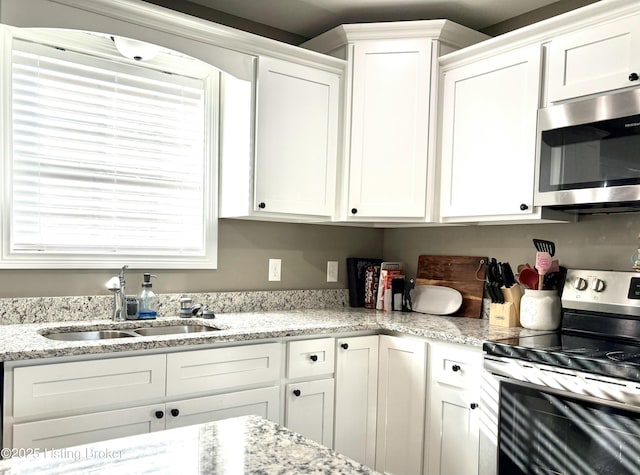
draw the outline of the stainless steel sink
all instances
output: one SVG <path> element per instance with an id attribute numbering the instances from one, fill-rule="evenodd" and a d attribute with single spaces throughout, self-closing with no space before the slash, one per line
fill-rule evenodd
<path id="1" fill-rule="evenodd" d="M 206 332 L 219 330 L 219 328 L 200 324 L 182 324 L 184 325 L 153 326 L 123 330 L 75 331 L 61 331 L 42 335 L 49 339 L 63 341 L 86 341 L 147 336 L 175 335 Z"/>
<path id="2" fill-rule="evenodd" d="M 86 341 L 135 337 L 136 335 L 130 332 L 114 330 L 102 330 L 100 331 L 77 331 L 61 332 L 46 334 L 44 335 L 45 337 L 53 340 L 68 341 Z"/>
<path id="3" fill-rule="evenodd" d="M 133 331 L 143 336 L 153 336 L 166 335 L 181 334 L 207 332 L 219 330 L 219 328 L 197 324 L 192 324 L 188 325 L 155 326 L 136 329 Z"/>

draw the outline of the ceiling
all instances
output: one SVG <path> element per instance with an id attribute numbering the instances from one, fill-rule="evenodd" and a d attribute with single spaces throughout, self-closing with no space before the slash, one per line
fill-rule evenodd
<path id="1" fill-rule="evenodd" d="M 487 27 L 555 3 L 580 3 L 573 0 L 488 0 L 189 0 L 189 1 L 221 12 L 275 28 L 307 38 L 311 38 L 340 24 L 347 23 L 428 19 L 448 19 L 480 31 Z"/>

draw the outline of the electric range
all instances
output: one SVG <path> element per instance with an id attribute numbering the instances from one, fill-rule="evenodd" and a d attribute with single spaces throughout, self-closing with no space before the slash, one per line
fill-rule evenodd
<path id="1" fill-rule="evenodd" d="M 532 475 L 537 474 L 590 475 L 635 475 L 640 473 L 640 274 L 632 272 L 582 270 L 569 270 L 562 292 L 563 315 L 560 330 L 553 332 L 543 332 L 485 343 L 480 405 L 480 475 Z"/>

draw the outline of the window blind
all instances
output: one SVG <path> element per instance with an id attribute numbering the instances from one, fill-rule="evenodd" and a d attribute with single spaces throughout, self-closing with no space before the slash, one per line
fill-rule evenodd
<path id="1" fill-rule="evenodd" d="M 10 231 L 12 252 L 148 255 L 180 255 L 203 256 L 206 252 L 207 189 L 206 114 L 206 81 L 153 70 L 143 67 L 15 40 L 12 58 L 12 97 L 11 220 Z"/>

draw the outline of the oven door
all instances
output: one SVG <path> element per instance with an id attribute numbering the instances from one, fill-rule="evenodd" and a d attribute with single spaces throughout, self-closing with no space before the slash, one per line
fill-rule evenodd
<path id="1" fill-rule="evenodd" d="M 590 396 L 583 395 L 486 373 L 483 381 L 485 397 L 482 401 L 486 407 L 482 414 L 485 419 L 482 425 L 481 450 L 481 474 L 515 475 L 530 474 L 596 475 L 628 475 L 640 473 L 640 413 L 638 408 Z"/>

